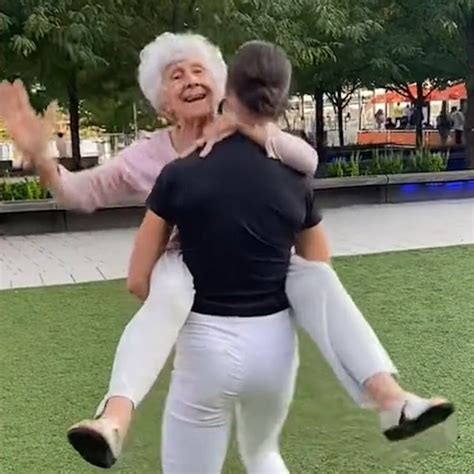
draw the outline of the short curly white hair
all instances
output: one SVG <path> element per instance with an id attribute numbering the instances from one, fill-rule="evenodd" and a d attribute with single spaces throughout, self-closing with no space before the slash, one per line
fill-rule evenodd
<path id="1" fill-rule="evenodd" d="M 162 101 L 163 71 L 171 64 L 185 60 L 200 59 L 214 78 L 216 86 L 216 102 L 220 101 L 224 96 L 227 74 L 227 67 L 220 49 L 203 36 L 191 33 L 184 33 L 176 34 L 167 32 L 160 35 L 153 41 L 144 47 L 140 54 L 140 63 L 138 71 L 138 79 L 141 90 L 156 111 L 161 111 Z"/>

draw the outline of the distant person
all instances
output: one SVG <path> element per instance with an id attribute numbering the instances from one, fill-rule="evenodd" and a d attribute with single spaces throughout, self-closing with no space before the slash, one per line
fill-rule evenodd
<path id="1" fill-rule="evenodd" d="M 463 135 L 464 131 L 465 119 L 464 115 L 462 111 L 456 107 L 452 107 L 451 112 L 451 116 L 450 116 L 454 133 L 455 144 L 460 146 L 463 142 Z"/>
<path id="2" fill-rule="evenodd" d="M 410 109 L 409 124 L 411 129 L 412 128 L 416 128 L 420 125 L 423 129 L 423 113 L 421 107 L 417 107 L 413 106 Z"/>
<path id="3" fill-rule="evenodd" d="M 392 119 L 391 117 L 388 117 L 385 124 L 385 129 L 388 130 L 394 130 L 396 128 L 396 124 L 395 123 Z"/>
<path id="4" fill-rule="evenodd" d="M 409 104 L 408 103 L 404 109 L 403 114 L 403 118 L 404 118 L 408 121 L 409 121 L 411 114 L 411 105 Z"/>
<path id="5" fill-rule="evenodd" d="M 443 109 L 436 119 L 436 128 L 438 131 L 440 138 L 441 144 L 444 148 L 447 145 L 449 138 L 451 127 L 451 121 L 447 114 L 445 109 Z"/>
<path id="6" fill-rule="evenodd" d="M 60 132 L 59 131 L 56 135 L 55 143 L 59 156 L 59 158 L 64 158 L 68 156 L 68 148 L 64 133 Z"/>
<path id="7" fill-rule="evenodd" d="M 385 115 L 383 110 L 381 109 L 380 109 L 376 112 L 375 117 L 376 129 L 380 131 L 383 127 L 385 123 Z"/>
<path id="8" fill-rule="evenodd" d="M 393 113 L 393 114 L 395 121 L 395 126 L 399 125 L 403 116 L 404 112 L 400 102 L 398 102 L 394 108 Z"/>

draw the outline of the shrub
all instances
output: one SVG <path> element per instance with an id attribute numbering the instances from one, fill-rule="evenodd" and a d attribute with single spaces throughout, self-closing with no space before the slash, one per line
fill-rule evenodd
<path id="1" fill-rule="evenodd" d="M 345 159 L 343 158 L 337 158 L 332 161 L 332 162 L 328 164 L 327 170 L 328 174 L 328 177 L 342 177 L 347 176 L 346 172 L 346 168 L 347 164 Z"/>
<path id="2" fill-rule="evenodd" d="M 49 191 L 41 186 L 38 180 L 34 179 L 27 179 L 27 178 L 21 181 L 13 182 L 6 180 L 0 182 L 0 201 L 13 201 L 34 200 L 47 199 L 52 197 Z"/>
<path id="3" fill-rule="evenodd" d="M 337 158 L 328 165 L 327 171 L 329 177 L 339 177 L 356 176 L 360 176 L 361 172 L 360 163 L 360 152 L 358 151 L 353 153 L 348 161 L 344 158 Z"/>
<path id="4" fill-rule="evenodd" d="M 396 153 L 392 151 L 389 155 L 384 154 L 382 155 L 379 150 L 374 150 L 372 155 L 372 159 L 367 169 L 369 175 L 375 175 L 398 174 L 404 172 L 404 162 L 402 153 Z"/>
<path id="5" fill-rule="evenodd" d="M 421 149 L 411 155 L 408 160 L 408 171 L 416 173 L 417 172 L 435 172 L 446 171 L 449 158 L 447 154 L 437 153 L 433 153 L 426 149 Z"/>
<path id="6" fill-rule="evenodd" d="M 349 176 L 360 176 L 361 172 L 360 163 L 360 151 L 357 151 L 351 155 L 350 160 L 348 164 L 348 170 Z"/>

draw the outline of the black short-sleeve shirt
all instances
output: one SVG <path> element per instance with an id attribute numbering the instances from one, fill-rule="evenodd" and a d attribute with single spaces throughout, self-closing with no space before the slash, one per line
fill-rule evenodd
<path id="1" fill-rule="evenodd" d="M 184 260 L 193 275 L 196 292 L 193 311 L 205 314 L 225 316 L 257 316 L 275 313 L 289 307 L 285 292 L 285 283 L 292 247 L 299 232 L 316 225 L 322 220 L 314 201 L 313 190 L 306 178 L 276 160 L 268 158 L 263 150 L 243 136 L 237 134 L 216 145 L 211 154 L 203 160 L 196 155 L 174 161 L 163 169 L 148 199 L 148 208 L 169 223 L 177 226 L 180 236 Z"/>

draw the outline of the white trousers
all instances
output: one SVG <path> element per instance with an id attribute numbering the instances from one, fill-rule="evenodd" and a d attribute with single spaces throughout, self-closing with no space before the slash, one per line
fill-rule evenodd
<path id="1" fill-rule="evenodd" d="M 309 335 L 319 348 L 323 356 L 347 392 L 357 404 L 362 405 L 367 401 L 364 384 L 369 378 L 379 373 L 396 374 L 396 369 L 374 332 L 350 297 L 333 269 L 325 263 L 307 261 L 293 255 L 287 279 L 287 293 L 295 320 Z M 193 302 L 194 290 L 192 277 L 179 252 L 167 251 L 157 263 L 151 279 L 150 296 L 124 330 L 116 353 L 108 392 L 98 408 L 97 414 L 102 413 L 106 399 L 114 396 L 121 396 L 130 399 L 136 407 L 148 393 L 164 365 L 190 312 Z"/>
<path id="2" fill-rule="evenodd" d="M 162 454 L 163 474 L 219 474 L 224 464 L 234 415 L 236 415 L 239 449 L 247 472 L 253 474 L 284 474 L 289 472 L 282 459 L 279 450 L 279 436 L 293 396 L 298 363 L 296 333 L 288 310 L 273 315 L 248 318 L 220 317 L 191 313 L 178 338 L 173 372 L 164 416 Z"/>

